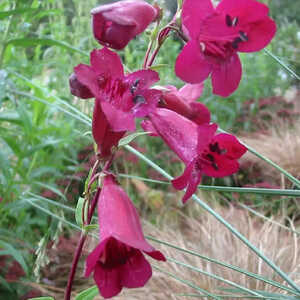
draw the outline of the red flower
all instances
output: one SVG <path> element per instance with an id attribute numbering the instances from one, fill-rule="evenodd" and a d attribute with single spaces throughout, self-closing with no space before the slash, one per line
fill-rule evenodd
<path id="1" fill-rule="evenodd" d="M 197 145 L 197 124 L 171 110 L 161 108 L 157 108 L 155 112 L 149 115 L 149 121 L 142 124 L 145 131 L 149 131 L 153 135 L 160 136 L 170 149 L 175 152 L 182 161 L 187 164 L 194 158 Z"/>
<path id="2" fill-rule="evenodd" d="M 117 144 L 119 139 L 124 135 L 127 130 L 135 131 L 135 117 L 144 117 L 155 108 L 160 98 L 161 92 L 148 88 L 155 82 L 159 80 L 158 74 L 151 70 L 140 70 L 124 76 L 123 66 L 118 55 L 106 48 L 99 50 L 93 50 L 90 55 L 91 65 L 81 64 L 74 68 L 74 73 L 70 78 L 71 93 L 84 99 L 92 97 L 96 98 L 93 117 L 93 136 L 99 148 L 100 152 L 103 156 L 107 155 L 111 152 L 111 147 Z"/>
<path id="3" fill-rule="evenodd" d="M 99 43 L 105 46 L 118 50 L 122 49 L 137 35 L 143 32 L 152 21 L 157 17 L 158 11 L 152 6 L 146 2 L 137 0 L 126 0 L 110 4 L 98 6 L 91 11 L 92 17 L 92 24 L 94 36 Z"/>
<path id="4" fill-rule="evenodd" d="M 115 181 L 113 175 L 108 175 L 104 178 L 102 191 L 98 190 L 96 197 L 99 197 L 98 208 L 98 212 L 100 232 L 100 243 L 87 258 L 85 276 L 89 276 L 94 271 L 94 279 L 98 287 L 101 294 L 104 298 L 109 298 L 119 294 L 123 287 L 132 288 L 140 287 L 144 286 L 151 276 L 152 272 L 151 266 L 145 258 L 142 252 L 157 260 L 166 260 L 162 253 L 156 250 L 145 240 L 137 212 L 129 198 L 120 186 Z"/>
<path id="5" fill-rule="evenodd" d="M 151 113 L 149 117 L 154 130 L 179 157 L 186 165 L 186 169 L 182 175 L 171 182 L 176 189 L 183 189 L 187 186 L 187 191 L 183 198 L 183 202 L 187 201 L 197 189 L 197 186 L 200 182 L 203 175 L 214 177 L 222 177 L 230 175 L 238 171 L 239 165 L 237 161 L 247 150 L 233 135 L 227 134 L 219 134 L 215 135 L 217 128 L 217 124 L 206 124 L 198 125 L 173 111 L 165 109 L 157 109 L 155 113 Z M 151 129 L 150 126 L 145 129 Z"/>
<path id="6" fill-rule="evenodd" d="M 267 46 L 275 34 L 276 30 L 276 25 L 274 21 L 268 17 L 268 7 L 265 5 L 254 0 L 222 0 L 215 9 L 210 0 L 203 0 L 199 1 L 191 0 L 185 0 L 183 5 L 182 14 L 182 18 L 183 28 L 187 33 L 190 39 L 179 55 L 176 62 L 175 70 L 178 77 L 187 82 L 194 83 L 202 82 L 211 74 L 213 90 L 214 93 L 225 97 L 229 96 L 238 87 L 241 77 L 242 72 L 241 63 L 236 51 L 245 52 L 251 52 L 258 51 Z"/>
<path id="7" fill-rule="evenodd" d="M 162 93 L 162 100 L 159 105 L 160 107 L 169 109 L 174 111 L 189 119 L 198 124 L 210 123 L 210 113 L 206 106 L 201 103 L 195 101 L 201 96 L 203 89 L 203 83 L 198 84 L 188 84 L 184 85 L 181 89 L 177 90 L 177 88 L 173 86 L 166 86 L 166 90 Z"/>
<path id="8" fill-rule="evenodd" d="M 88 87 L 82 84 L 77 78 L 76 74 L 74 73 L 72 73 L 69 78 L 69 82 L 70 90 L 71 94 L 80 98 L 85 99 L 93 98 L 94 96 L 93 94 Z"/>
<path id="9" fill-rule="evenodd" d="M 99 152 L 101 157 L 105 157 L 110 155 L 113 146 L 117 146 L 120 139 L 125 135 L 126 131 L 119 131 L 117 132 L 113 130 L 101 108 L 101 104 L 99 99 L 97 98 L 95 101 L 92 124 L 92 131 L 94 139 L 98 147 Z"/>
<path id="10" fill-rule="evenodd" d="M 91 66 L 81 64 L 74 68 L 75 74 L 77 79 L 83 86 L 88 88 L 95 98 L 99 99 L 101 108 L 107 119 L 113 131 L 118 131 L 135 130 L 135 126 L 134 117 L 144 117 L 155 108 L 159 100 L 161 94 L 159 91 L 149 88 L 152 84 L 159 80 L 159 76 L 155 71 L 149 70 L 140 70 L 124 76 L 123 66 L 119 56 L 115 53 L 106 48 L 99 50 L 93 50 L 90 56 Z"/>
<path id="11" fill-rule="evenodd" d="M 240 143 L 233 135 L 221 133 L 221 134 L 214 135 L 217 128 L 217 124 L 213 124 L 209 125 L 198 126 L 198 142 L 196 155 L 192 161 L 187 165 L 183 174 L 172 181 L 172 183 L 175 188 L 180 190 L 186 188 L 186 192 L 182 200 L 184 203 L 195 193 L 197 186 L 201 181 L 202 175 L 218 178 L 231 175 L 237 172 L 239 168 L 239 164 L 237 160 L 247 151 L 247 148 Z"/>

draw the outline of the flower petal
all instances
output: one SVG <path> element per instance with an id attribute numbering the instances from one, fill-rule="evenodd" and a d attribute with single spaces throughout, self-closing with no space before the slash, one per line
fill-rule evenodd
<path id="1" fill-rule="evenodd" d="M 112 129 L 112 131 L 120 132 L 121 131 L 134 131 L 136 127 L 135 126 L 134 116 L 129 112 L 125 112 L 121 110 L 118 109 L 109 103 L 107 102 L 102 101 L 101 103 L 101 107 L 107 119 L 109 124 Z"/>
<path id="2" fill-rule="evenodd" d="M 227 155 L 221 155 L 215 154 L 213 155 L 214 159 L 214 166 L 210 165 L 212 164 L 207 164 L 203 165 L 203 173 L 208 176 L 219 178 L 231 175 L 237 172 L 239 168 L 239 163 L 235 160 L 229 159 L 225 156 Z"/>
<path id="3" fill-rule="evenodd" d="M 103 16 L 94 16 L 93 14 L 92 23 L 93 33 L 95 38 L 99 44 L 118 50 L 120 50 L 124 48 L 134 36 L 135 28 L 135 24 L 122 24 L 112 23 L 111 21 L 103 19 Z"/>
<path id="4" fill-rule="evenodd" d="M 184 47 L 177 58 L 175 68 L 176 75 L 181 79 L 186 82 L 191 83 L 199 83 L 203 81 L 208 77 L 212 70 L 212 66 L 205 58 L 202 52 L 199 44 L 197 40 L 190 40 Z"/>
<path id="5" fill-rule="evenodd" d="M 177 189 L 182 189 L 186 186 L 188 187 L 187 188 L 182 200 L 184 204 L 193 194 L 194 194 L 197 189 L 197 187 L 200 182 L 202 177 L 201 172 L 201 170 L 197 170 L 195 169 L 196 165 L 195 162 L 197 161 L 195 160 L 189 164 L 182 175 L 172 180 L 172 185 Z"/>
<path id="6" fill-rule="evenodd" d="M 159 251 L 154 251 L 150 252 L 144 252 L 148 255 L 154 259 L 158 260 L 159 261 L 166 261 L 166 259 L 164 255 Z"/>
<path id="7" fill-rule="evenodd" d="M 248 41 L 240 43 L 239 43 L 238 47 L 238 51 L 243 52 L 251 52 L 258 51 L 262 49 L 268 45 L 274 36 L 276 32 L 276 24 L 271 18 L 267 17 L 264 18 L 264 19 L 258 22 L 251 24 L 247 32 Z"/>
<path id="8" fill-rule="evenodd" d="M 77 78 L 76 74 L 74 73 L 72 73 L 69 78 L 69 83 L 71 94 L 73 94 L 73 95 L 83 99 L 93 98 L 94 96 L 93 94 L 88 87 L 81 83 Z"/>
<path id="9" fill-rule="evenodd" d="M 204 86 L 203 82 L 195 84 L 186 84 L 178 91 L 178 95 L 186 100 L 186 101 L 191 102 L 196 101 L 202 94 Z"/>
<path id="10" fill-rule="evenodd" d="M 90 276 L 91 272 L 93 271 L 97 264 L 98 260 L 105 248 L 105 247 L 108 240 L 109 239 L 104 240 L 89 254 L 86 260 L 86 264 L 84 276 L 86 277 Z"/>
<path id="11" fill-rule="evenodd" d="M 136 249 L 130 250 L 135 252 L 131 255 L 126 262 L 120 269 L 120 277 L 122 286 L 129 288 L 143 287 L 152 276 L 152 269 L 149 263 L 144 256 L 140 251 Z"/>
<path id="12" fill-rule="evenodd" d="M 226 150 L 225 154 L 227 158 L 233 159 L 237 159 L 244 155 L 247 150 L 245 146 L 240 143 L 236 137 L 230 134 L 220 133 L 214 137 L 213 142 L 217 142 L 218 143 L 218 147 L 222 150 Z"/>
<path id="13" fill-rule="evenodd" d="M 92 125 L 92 132 L 95 142 L 96 140 L 97 145 L 101 145 L 103 143 L 104 137 L 109 125 L 105 116 L 101 108 L 100 101 L 98 98 L 96 98 L 94 107 Z"/>
<path id="14" fill-rule="evenodd" d="M 79 64 L 74 68 L 74 72 L 77 78 L 80 83 L 81 84 L 86 87 L 90 90 L 94 97 L 97 97 L 99 93 L 99 87 L 97 81 L 97 75 L 91 67 L 87 65 L 83 64 Z"/>
<path id="15" fill-rule="evenodd" d="M 214 13 L 214 8 L 212 4 L 211 0 L 185 0 L 183 4 L 182 11 L 182 22 L 188 31 L 191 38 L 197 38 L 198 35 L 200 30 L 202 21 L 209 16 L 209 15 Z"/>
<path id="16" fill-rule="evenodd" d="M 194 167 L 194 164 L 192 163 L 190 163 L 185 169 L 183 173 L 183 174 L 176 178 L 172 180 L 172 184 L 175 189 L 180 190 L 184 189 L 188 184 L 189 179 Z"/>
<path id="17" fill-rule="evenodd" d="M 193 122 L 186 118 L 171 110 L 161 108 L 157 108 L 155 112 L 150 114 L 149 117 L 156 131 L 164 141 L 179 157 L 183 162 L 188 163 L 194 158 L 196 154 L 197 140 L 197 125 Z"/>
<path id="18" fill-rule="evenodd" d="M 211 78 L 212 78 L 213 93 L 219 95 L 223 97 L 227 97 L 234 92 L 237 88 L 241 79 L 242 71 L 241 63 L 238 55 L 235 53 L 219 64 L 215 64 L 213 69 Z"/>
<path id="19" fill-rule="evenodd" d="M 149 24 L 155 19 L 158 13 L 157 9 L 144 1 L 128 1 L 119 1 L 115 3 L 104 5 L 95 8 L 91 11 L 92 19 L 93 32 L 96 39 L 100 44 L 119 50 L 125 47 L 132 38 L 144 31 Z"/>
<path id="20" fill-rule="evenodd" d="M 230 15 L 233 18 L 238 17 L 238 23 L 244 25 L 248 23 L 255 22 L 267 16 L 269 9 L 266 5 L 255 0 L 223 0 L 219 2 L 216 8 L 216 11 L 219 12 Z"/>
<path id="21" fill-rule="evenodd" d="M 141 126 L 145 132 L 150 132 L 149 135 L 151 136 L 155 136 L 155 137 L 159 136 L 159 135 L 153 125 L 151 121 L 149 120 L 144 120 L 141 122 Z"/>
<path id="22" fill-rule="evenodd" d="M 100 101 L 99 99 L 96 99 L 94 108 L 92 126 L 92 131 L 94 139 L 98 147 L 98 151 L 99 151 L 101 156 L 103 157 L 107 156 L 111 154 L 111 148 L 117 145 L 119 140 L 125 135 L 125 131 L 120 131 L 116 132 L 112 131 L 112 129 L 106 118 L 106 117 L 101 108 Z"/>
<path id="23" fill-rule="evenodd" d="M 125 80 L 131 87 L 134 85 L 136 85 L 136 90 L 141 89 L 147 89 L 151 86 L 156 82 L 159 81 L 159 77 L 158 73 L 152 70 L 139 70 L 137 71 L 126 75 Z"/>
<path id="24" fill-rule="evenodd" d="M 124 73 L 122 62 L 120 58 L 117 53 L 114 52 L 105 47 L 104 48 L 100 50 L 96 49 L 93 50 L 90 55 L 90 59 L 91 65 L 95 73 L 103 75 L 105 77 L 122 77 Z"/>
<path id="25" fill-rule="evenodd" d="M 212 139 L 217 129 L 217 124 L 213 123 L 211 124 L 204 124 L 197 127 L 198 138 L 197 141 L 197 153 L 198 155 L 202 153 L 204 149 L 205 149 Z"/>
<path id="26" fill-rule="evenodd" d="M 100 293 L 105 299 L 108 298 L 115 296 L 121 292 L 122 288 L 119 270 L 119 268 L 102 268 L 100 264 L 97 264 L 97 265 L 94 272 L 94 279 L 98 287 Z"/>
<path id="27" fill-rule="evenodd" d="M 112 175 L 106 175 L 103 180 L 103 187 L 100 194 L 100 200 L 98 203 L 98 211 L 100 234 L 101 239 L 105 239 L 109 237 L 113 237 L 118 241 L 122 243 L 145 252 L 152 252 L 156 250 L 145 240 L 142 230 L 138 214 L 130 199 L 123 189 L 118 185 Z"/>
<path id="28" fill-rule="evenodd" d="M 199 125 L 208 124 L 210 121 L 210 112 L 208 108 L 203 104 L 199 102 L 193 102 L 195 103 L 190 103 L 190 107 L 192 112 L 188 118 Z"/>
<path id="29" fill-rule="evenodd" d="M 148 89 L 146 90 L 138 91 L 136 96 L 134 96 L 134 102 L 137 98 L 136 103 L 132 109 L 132 110 L 134 117 L 140 118 L 144 117 L 148 115 L 155 110 L 158 103 L 160 99 L 161 93 L 160 91 L 153 89 Z M 138 99 L 142 99 L 140 103 Z"/>

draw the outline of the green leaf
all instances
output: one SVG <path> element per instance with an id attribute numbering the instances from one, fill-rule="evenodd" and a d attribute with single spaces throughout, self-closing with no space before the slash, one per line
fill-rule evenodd
<path id="1" fill-rule="evenodd" d="M 5 153 L 0 151 L 0 169 L 1 169 L 6 180 L 7 181 L 9 181 L 12 175 L 11 176 L 11 171 L 10 162 L 5 154 Z"/>
<path id="2" fill-rule="evenodd" d="M 267 298 L 265 299 L 280 300 L 296 300 L 300 299 L 300 297 L 298 296 L 292 296 L 283 294 L 267 292 L 268 291 L 256 290 L 251 290 L 254 292 L 261 294 L 261 296 Z M 232 293 L 236 293 L 240 294 L 240 292 L 238 289 L 224 288 L 219 288 L 220 290 Z"/>
<path id="3" fill-rule="evenodd" d="M 300 297 L 298 296 L 291 296 L 277 293 L 265 292 L 267 291 L 253 290 L 256 292 L 267 298 L 269 298 L 269 297 L 274 299 L 283 300 L 293 300 L 300 299 Z"/>
<path id="4" fill-rule="evenodd" d="M 51 185 L 40 182 L 33 182 L 33 184 L 37 185 L 43 188 L 51 190 L 52 192 L 56 194 L 62 198 L 66 201 L 67 201 L 67 199 L 65 195 L 57 188 Z"/>
<path id="5" fill-rule="evenodd" d="M 83 219 L 83 214 L 82 216 L 83 211 L 84 203 L 86 200 L 84 198 L 80 197 L 79 197 L 76 208 L 75 215 L 76 222 L 78 225 L 82 227 L 83 225 L 82 221 Z M 86 221 L 88 211 L 88 207 L 86 204 L 84 214 L 85 214 L 84 218 Z"/>
<path id="6" fill-rule="evenodd" d="M 95 224 L 92 224 L 84 226 L 84 230 L 87 232 L 98 229 L 99 227 L 99 225 Z"/>
<path id="7" fill-rule="evenodd" d="M 25 47 L 36 46 L 40 45 L 51 46 L 57 46 L 65 49 L 71 52 L 79 53 L 83 55 L 88 56 L 89 55 L 85 52 L 66 43 L 62 41 L 55 40 L 50 38 L 19 38 L 17 39 L 12 39 L 7 42 L 5 46 L 7 48 L 8 45 L 11 45 Z"/>
<path id="8" fill-rule="evenodd" d="M 170 66 L 167 64 L 156 64 L 158 65 L 151 66 L 150 69 L 156 71 L 156 70 L 160 70 L 161 69 Z"/>
<path id="9" fill-rule="evenodd" d="M 52 297 L 39 297 L 35 298 L 31 298 L 27 300 L 56 300 Z"/>
<path id="10" fill-rule="evenodd" d="M 62 11 L 58 9 L 51 9 L 47 10 L 44 10 L 40 11 L 36 14 L 33 17 L 33 18 L 38 19 L 40 19 L 44 17 L 44 16 L 61 15 L 62 13 Z"/>
<path id="11" fill-rule="evenodd" d="M 76 296 L 75 300 L 93 300 L 95 296 L 99 295 L 99 292 L 97 287 L 96 285 L 94 286 L 89 288 L 81 292 Z"/>
<path id="12" fill-rule="evenodd" d="M 21 123 L 20 118 L 18 113 L 14 111 L 4 111 L 0 112 L 0 121 L 6 121 L 12 123 L 20 124 Z"/>
<path id="13" fill-rule="evenodd" d="M 30 8 L 26 8 L 22 9 L 18 9 L 6 11 L 0 11 L 0 20 L 5 19 L 7 17 L 14 15 L 24 14 L 29 13 L 33 13 L 38 11 L 41 9 L 34 8 L 36 9 Z"/>
<path id="14" fill-rule="evenodd" d="M 132 142 L 136 137 L 149 134 L 151 132 L 137 132 L 135 133 L 134 133 L 130 135 L 128 135 L 123 138 L 119 141 L 118 146 L 119 147 L 125 146 Z"/>
<path id="15" fill-rule="evenodd" d="M 13 290 L 10 286 L 5 279 L 5 277 L 4 279 L 1 275 L 0 278 L 0 287 L 2 284 L 2 286 L 8 290 L 8 291 L 13 292 Z"/>
<path id="16" fill-rule="evenodd" d="M 21 252 L 16 249 L 11 245 L 3 241 L 0 241 L 0 248 L 5 249 L 7 252 L 7 254 L 12 256 L 21 266 L 22 267 L 26 274 L 28 274 L 28 268 L 22 255 Z"/>

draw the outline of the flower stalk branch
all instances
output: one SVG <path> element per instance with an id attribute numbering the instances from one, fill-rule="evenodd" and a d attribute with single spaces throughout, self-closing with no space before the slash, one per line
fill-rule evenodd
<path id="1" fill-rule="evenodd" d="M 72 287 L 78 264 L 79 260 L 81 256 L 82 250 L 87 237 L 87 233 L 83 228 L 74 256 L 69 276 L 65 294 L 65 300 L 71 300 L 71 295 Z M 107 173 L 113 161 L 114 155 L 111 155 L 109 159 L 106 162 L 103 168 L 101 173 L 97 173 L 97 169 L 101 161 L 97 160 L 92 169 L 91 175 L 87 187 L 87 191 L 85 196 L 88 197 L 90 196 L 90 188 L 92 184 L 95 180 L 102 173 Z M 84 226 L 91 224 L 92 217 L 96 208 L 99 197 L 100 189 L 98 189 L 96 195 L 94 196 L 89 208 L 88 213 L 87 220 L 83 222 Z M 89 198 L 85 203 L 89 203 Z M 85 210 L 83 207 L 83 211 Z M 84 217 L 84 212 L 83 215 Z"/>

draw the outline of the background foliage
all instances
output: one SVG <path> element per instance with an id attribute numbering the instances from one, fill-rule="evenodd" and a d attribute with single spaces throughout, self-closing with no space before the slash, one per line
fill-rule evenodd
<path id="1" fill-rule="evenodd" d="M 0 4 L 0 195 L 0 262 L 5 268 L 5 272 L 0 269 L 0 297 L 21 297 L 27 290 L 25 286 L 8 279 L 6 273 L 12 267 L 7 262 L 18 261 L 24 272 L 23 277 L 25 281 L 35 281 L 38 273 L 34 274 L 35 249 L 41 249 L 40 245 L 58 236 L 62 230 L 60 222 L 43 214 L 29 201 L 29 193 L 52 198 L 61 203 L 74 206 L 79 195 L 82 190 L 84 165 L 88 160 L 81 151 L 92 143 L 88 119 L 73 107 L 90 116 L 93 102 L 75 99 L 69 94 L 68 77 L 72 72 L 74 66 L 81 62 L 88 62 L 90 50 L 98 46 L 92 37 L 89 12 L 100 1 L 56 0 L 39 1 L 35 0 L 2 0 Z M 284 94 L 289 87 L 298 85 L 296 81 L 269 56 L 264 51 L 253 54 L 241 55 L 244 73 L 239 89 L 228 99 L 223 99 L 211 94 L 210 83 L 206 82 L 204 94 L 201 99 L 213 112 L 213 121 L 217 121 L 223 129 L 239 132 L 256 129 L 251 122 L 237 122 L 246 101 L 253 100 L 249 114 L 256 115 L 259 109 L 259 99 Z M 274 0 L 270 2 L 271 15 L 278 23 L 278 34 L 268 49 L 299 73 L 300 69 L 300 59 L 299 6 L 295 0 Z M 167 66 L 159 69 L 161 80 L 160 85 L 171 84 L 180 87 L 183 83 L 174 76 L 173 65 L 182 43 L 173 35 L 165 44 L 156 62 Z M 171 156 L 160 155 L 166 150 L 158 140 L 141 137 L 139 141 L 149 157 L 174 174 L 181 169 L 180 163 L 174 166 Z M 126 50 L 119 52 L 129 70 L 133 70 L 141 67 L 148 40 L 147 32 L 130 43 Z M 133 168 L 131 163 L 121 158 L 121 164 L 116 166 L 121 171 L 138 174 L 143 177 L 151 177 L 147 166 L 142 162 Z M 42 207 L 64 218 L 73 220 L 73 214 L 54 208 L 43 201 Z M 167 1 L 160 4 L 174 10 L 174 3 Z M 134 188 L 131 187 L 133 198 L 138 201 Z M 35 195 L 30 200 L 34 203 L 38 201 Z M 259 203 L 266 200 L 257 198 Z"/>

